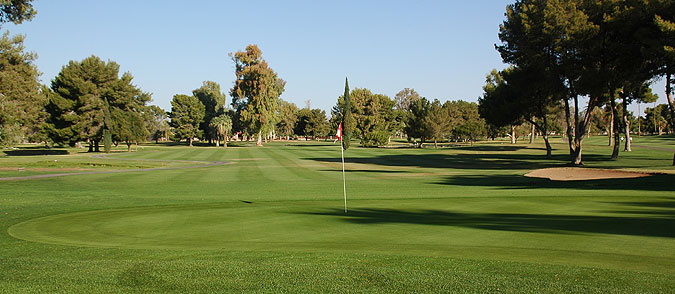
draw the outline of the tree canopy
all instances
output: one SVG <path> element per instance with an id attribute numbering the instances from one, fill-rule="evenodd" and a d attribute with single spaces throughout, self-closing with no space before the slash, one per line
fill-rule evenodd
<path id="1" fill-rule="evenodd" d="M 33 7 L 31 2 L 34 0 L 5 0 L 0 2 L 0 28 L 3 23 L 11 22 L 16 24 L 20 24 L 24 21 L 31 20 L 35 16 L 37 12 Z"/>
<path id="2" fill-rule="evenodd" d="M 203 121 L 205 114 L 205 107 L 196 97 L 179 94 L 173 96 L 173 99 L 171 103 L 172 107 L 169 117 L 171 118 L 170 124 L 174 129 L 176 138 L 186 140 L 189 146 L 192 146 L 193 139 L 199 135 L 199 124 Z"/>
<path id="3" fill-rule="evenodd" d="M 130 73 L 124 73 L 120 79 L 119 74 L 119 65 L 112 61 L 105 62 L 93 55 L 79 62 L 71 61 L 66 65 L 52 82 L 52 89 L 54 94 L 50 96 L 49 102 L 46 108 L 50 115 L 46 125 L 46 129 L 49 136 L 55 143 L 66 143 L 72 146 L 81 141 L 90 141 L 90 151 L 98 150 L 98 144 L 102 137 L 104 128 L 112 129 L 115 138 L 114 124 L 119 126 L 125 122 L 114 123 L 110 121 L 106 122 L 106 112 L 110 113 L 110 120 L 118 119 L 135 124 L 134 129 L 140 130 L 145 128 L 142 119 L 137 115 L 133 115 L 134 120 L 126 120 L 133 116 L 120 115 L 115 109 L 140 113 L 144 112 L 146 103 L 150 101 L 150 94 L 142 92 L 139 88 L 132 84 L 132 77 Z M 119 140 L 126 141 L 129 136 L 117 136 Z M 141 139 L 137 136 L 133 141 Z"/>
<path id="4" fill-rule="evenodd" d="M 232 98 L 232 105 L 239 116 L 242 122 L 249 130 L 251 134 L 258 134 L 257 146 L 262 146 L 262 134 L 271 131 L 276 122 L 276 115 L 279 104 L 279 96 L 283 93 L 286 82 L 279 78 L 276 73 L 269 67 L 267 62 L 262 57 L 262 53 L 257 45 L 248 45 L 245 51 L 239 51 L 230 55 L 235 65 L 235 74 L 236 78 L 234 86 L 230 91 Z"/>
<path id="5" fill-rule="evenodd" d="M 0 39 L 0 145 L 4 146 L 13 145 L 38 134 L 45 118 L 43 109 L 46 104 L 48 89 L 42 89 L 39 80 L 39 72 L 35 63 L 37 56 L 34 52 L 26 52 L 24 45 L 24 36 L 20 35 L 10 37 L 9 32 L 5 32 Z"/>
<path id="6" fill-rule="evenodd" d="M 215 117 L 224 113 L 224 107 L 226 100 L 225 94 L 221 92 L 220 84 L 212 81 L 204 81 L 202 86 L 200 88 L 193 90 L 193 96 L 197 98 L 205 107 L 205 114 L 203 122 L 200 125 L 200 129 L 203 133 L 203 137 L 210 142 L 213 139 L 217 137 L 216 130 L 210 126 L 211 120 Z"/>

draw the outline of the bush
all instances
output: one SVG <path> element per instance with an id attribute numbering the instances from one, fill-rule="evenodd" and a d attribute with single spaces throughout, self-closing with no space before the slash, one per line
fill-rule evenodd
<path id="1" fill-rule="evenodd" d="M 365 133 L 361 138 L 361 145 L 364 147 L 373 147 L 384 146 L 388 144 L 389 135 L 387 132 L 383 131 L 372 131 L 374 132 Z"/>

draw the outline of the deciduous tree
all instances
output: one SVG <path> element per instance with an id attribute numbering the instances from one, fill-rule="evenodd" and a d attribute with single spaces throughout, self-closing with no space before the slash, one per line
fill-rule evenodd
<path id="1" fill-rule="evenodd" d="M 280 99 L 280 106 L 278 112 L 278 121 L 276 126 L 276 130 L 281 136 L 286 136 L 287 141 L 294 133 L 294 128 L 297 122 L 298 118 L 298 107 L 293 103 L 288 102 Z"/>
<path id="2" fill-rule="evenodd" d="M 283 93 L 286 82 L 279 78 L 276 73 L 269 67 L 267 62 L 262 57 L 262 53 L 257 45 L 248 45 L 245 51 L 239 51 L 230 55 L 235 65 L 235 74 L 236 78 L 234 87 L 230 91 L 233 100 L 232 104 L 234 108 L 239 114 L 241 120 L 253 134 L 257 134 L 257 145 L 262 147 L 262 134 L 272 130 L 275 124 L 276 115 L 279 103 L 279 96 Z"/>

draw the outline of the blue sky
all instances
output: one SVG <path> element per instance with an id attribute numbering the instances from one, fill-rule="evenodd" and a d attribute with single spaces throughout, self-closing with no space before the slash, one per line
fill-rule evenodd
<path id="1" fill-rule="evenodd" d="M 503 21 L 505 8 L 511 1 L 495 0 L 457 1 L 191 1 L 62 0 L 58 1 L 34 0 L 38 14 L 32 21 L 16 26 L 9 24 L 2 26 L 13 34 L 26 34 L 26 49 L 39 53 L 37 64 L 42 74 L 42 82 L 48 84 L 68 61 L 84 59 L 92 54 L 118 63 L 123 71 L 131 72 L 137 85 L 145 91 L 153 93 L 153 103 L 169 111 L 173 94 L 189 94 L 206 80 L 218 82 L 226 94 L 234 82 L 234 65 L 227 53 L 243 50 L 249 44 L 257 44 L 270 65 L 287 84 L 282 98 L 302 106 L 310 99 L 312 108 L 330 109 L 344 90 L 344 79 L 348 76 L 351 88 L 360 87 L 392 97 L 403 88 L 415 88 L 421 95 L 431 99 L 475 101 L 481 95 L 486 73 L 492 69 L 505 67 L 494 47 L 498 40 L 498 26 Z M 656 86 L 655 91 L 661 93 L 663 87 Z"/>

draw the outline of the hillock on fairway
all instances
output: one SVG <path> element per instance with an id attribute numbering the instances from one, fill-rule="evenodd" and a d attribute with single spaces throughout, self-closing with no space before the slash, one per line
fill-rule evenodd
<path id="1" fill-rule="evenodd" d="M 675 145 L 672 138 L 635 138 L 635 145 L 658 147 L 654 149 L 635 147 L 633 153 L 622 152 L 620 161 L 610 161 L 606 138 L 591 138 L 584 147 L 585 167 L 661 173 L 641 178 L 559 181 L 523 176 L 532 170 L 567 166 L 567 146 L 558 139 L 554 145 L 554 160 L 544 160 L 545 151 L 538 145 L 490 143 L 435 149 L 371 149 L 352 147 L 346 153 L 347 184 L 349 213 L 343 211 L 340 146 L 322 142 L 274 142 L 260 148 L 241 143 L 225 148 L 148 145 L 138 152 L 112 154 L 102 158 L 69 150 L 71 154 L 11 154 L 0 157 L 1 177 L 56 173 L 66 169 L 117 170 L 161 168 L 157 170 L 75 175 L 38 179 L 0 181 L 0 293 L 45 292 L 192 292 L 307 292 L 432 293 L 436 292 L 583 293 L 595 292 L 662 293 L 675 291 L 675 171 L 671 165 L 672 152 L 664 151 Z M 201 168 L 195 162 L 229 162 Z M 64 166 L 54 166 L 54 161 L 69 163 Z"/>

